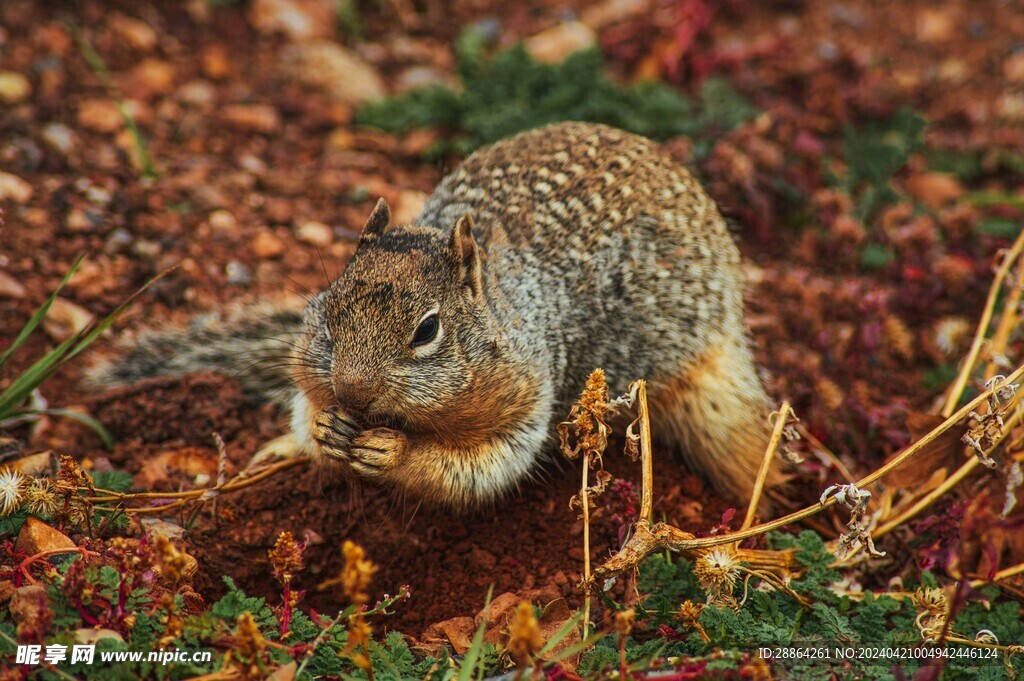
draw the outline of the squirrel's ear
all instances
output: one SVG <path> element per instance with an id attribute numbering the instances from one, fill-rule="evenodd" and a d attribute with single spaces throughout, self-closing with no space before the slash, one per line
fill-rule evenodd
<path id="1" fill-rule="evenodd" d="M 451 249 L 457 264 L 461 284 L 475 301 L 482 297 L 483 288 L 480 258 L 477 245 L 473 235 L 473 221 L 469 215 L 464 215 L 456 223 L 451 236 Z"/>
<path id="2" fill-rule="evenodd" d="M 360 236 L 361 239 L 367 237 L 382 234 L 390 224 L 391 218 L 389 206 L 383 198 L 380 198 L 365 224 Z"/>

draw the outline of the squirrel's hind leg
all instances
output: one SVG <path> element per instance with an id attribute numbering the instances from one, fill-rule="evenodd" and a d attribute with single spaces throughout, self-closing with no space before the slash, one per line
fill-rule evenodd
<path id="1" fill-rule="evenodd" d="M 674 375 L 652 382 L 648 391 L 653 430 L 657 439 L 678 448 L 691 469 L 707 478 L 717 490 L 741 502 L 748 501 L 765 452 L 770 434 L 769 421 L 770 403 L 758 376 L 756 367 L 745 338 L 710 344 L 706 352 Z M 769 486 L 779 480 L 774 466 L 766 482 Z"/>

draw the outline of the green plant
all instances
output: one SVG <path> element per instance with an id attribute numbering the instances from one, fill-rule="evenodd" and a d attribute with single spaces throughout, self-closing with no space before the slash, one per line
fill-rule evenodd
<path id="1" fill-rule="evenodd" d="M 887 119 L 871 121 L 859 129 L 848 125 L 844 130 L 842 152 L 846 170 L 832 181 L 855 200 L 857 218 L 866 222 L 882 205 L 892 202 L 899 197 L 891 182 L 893 175 L 907 163 L 912 155 L 922 149 L 927 122 L 918 112 L 904 107 Z"/>
<path id="2" fill-rule="evenodd" d="M 708 79 L 696 99 L 686 97 L 664 83 L 644 82 L 624 88 L 604 74 L 602 56 L 596 49 L 576 52 L 559 64 L 537 63 L 521 44 L 487 57 L 483 38 L 472 30 L 462 34 L 457 45 L 458 72 L 462 85 L 458 90 L 443 86 L 432 86 L 367 104 L 357 114 L 356 122 L 395 133 L 423 127 L 445 128 L 453 137 L 431 154 L 453 150 L 463 153 L 510 135 L 556 121 L 575 120 L 605 123 L 656 139 L 729 130 L 755 114 L 754 108 L 722 79 Z"/>
<path id="3" fill-rule="evenodd" d="M 48 378 L 61 367 L 82 352 L 100 335 L 113 324 L 134 296 L 104 319 L 75 333 L 52 349 L 13 379 L 0 394 L 0 426 L 32 416 L 45 414 L 73 418 L 91 427 L 108 447 L 112 446 L 112 438 L 99 422 L 89 415 L 62 409 L 38 408 L 32 405 L 33 392 Z M 0 371 L 2 371 L 13 353 L 21 347 L 42 322 L 54 302 L 81 264 L 83 257 L 79 257 L 69 270 L 56 289 L 26 323 L 7 350 L 0 354 Z"/>

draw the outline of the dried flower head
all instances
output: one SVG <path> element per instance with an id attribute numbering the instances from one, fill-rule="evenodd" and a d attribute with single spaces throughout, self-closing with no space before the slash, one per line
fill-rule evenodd
<path id="1" fill-rule="evenodd" d="M 303 569 L 302 553 L 305 546 L 296 541 L 291 532 L 286 531 L 280 534 L 273 549 L 268 552 L 275 578 L 283 585 L 288 585 L 296 574 Z"/>
<path id="2" fill-rule="evenodd" d="M 80 487 L 85 487 L 92 488 L 92 478 L 81 467 L 81 466 L 74 458 L 69 455 L 61 455 L 59 459 L 59 468 L 56 486 L 61 494 L 75 493 Z"/>
<path id="3" fill-rule="evenodd" d="M 260 632 L 259 627 L 252 614 L 246 610 L 237 618 L 237 625 L 232 648 L 233 652 L 242 662 L 255 663 L 267 646 L 267 641 Z"/>
<path id="4" fill-rule="evenodd" d="M 538 621 L 535 615 L 533 606 L 528 602 L 524 601 L 519 603 L 513 615 L 509 625 L 509 640 L 506 648 L 515 661 L 518 667 L 523 668 L 530 665 L 534 653 L 541 648 L 543 642 Z"/>
<path id="5" fill-rule="evenodd" d="M 694 571 L 700 585 L 708 594 L 708 602 L 714 604 L 732 604 L 732 593 L 739 575 L 739 565 L 733 553 L 727 547 L 721 546 L 702 553 L 696 560 Z"/>
<path id="6" fill-rule="evenodd" d="M 699 620 L 700 615 L 705 607 L 704 604 L 695 603 L 690 600 L 685 600 L 680 606 L 677 615 L 680 621 L 684 626 L 695 629 L 705 642 L 709 642 L 710 638 Z"/>
<path id="7" fill-rule="evenodd" d="M 347 598 L 355 605 L 361 606 L 369 602 L 369 588 L 373 575 L 378 569 L 374 563 L 365 557 L 365 553 L 362 548 L 350 540 L 346 540 L 343 545 L 342 552 L 345 562 L 344 566 L 340 575 L 334 578 L 326 580 L 318 586 L 318 590 L 323 590 L 340 585 Z"/>
<path id="8" fill-rule="evenodd" d="M 20 508 L 22 500 L 22 489 L 25 482 L 25 478 L 23 474 L 18 471 L 6 467 L 0 471 L 0 516 L 5 516 L 13 514 Z"/>
<path id="9" fill-rule="evenodd" d="M 616 613 L 614 619 L 614 629 L 620 637 L 628 636 L 631 632 L 635 622 L 635 610 L 631 608 Z"/>
<path id="10" fill-rule="evenodd" d="M 589 377 L 580 398 L 571 408 L 568 421 L 558 424 L 557 429 L 560 439 L 562 452 L 568 459 L 574 459 L 582 453 L 588 456 L 600 457 L 607 445 L 608 435 L 611 429 L 605 421 L 608 410 L 608 388 L 604 371 L 596 368 Z M 575 439 L 575 445 L 571 445 L 571 439 Z"/>
<path id="11" fill-rule="evenodd" d="M 34 478 L 24 494 L 24 504 L 30 514 L 47 518 L 52 517 L 57 511 L 59 500 L 52 482 L 44 478 Z"/>
<path id="12" fill-rule="evenodd" d="M 195 574 L 198 567 L 196 559 L 184 551 L 179 549 L 166 537 L 162 535 L 157 535 L 154 541 L 157 563 L 160 577 L 167 583 L 174 585 L 183 578 L 188 578 Z"/>
<path id="13" fill-rule="evenodd" d="M 883 319 L 883 339 L 884 347 L 891 356 L 907 361 L 912 360 L 916 353 L 916 344 L 913 334 L 904 321 L 898 317 L 890 314 Z"/>
<path id="14" fill-rule="evenodd" d="M 915 623 L 924 640 L 937 640 L 945 626 L 948 615 L 948 601 L 945 591 L 939 588 L 920 587 L 912 597 L 912 602 L 918 611 Z"/>
<path id="15" fill-rule="evenodd" d="M 963 317 L 945 317 L 934 326 L 934 343 L 937 349 L 947 357 L 952 357 L 959 354 L 970 338 L 972 327 Z"/>

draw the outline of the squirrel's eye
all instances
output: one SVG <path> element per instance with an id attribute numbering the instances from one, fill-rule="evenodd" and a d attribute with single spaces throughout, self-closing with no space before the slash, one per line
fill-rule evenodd
<path id="1" fill-rule="evenodd" d="M 411 347 L 419 347 L 428 343 L 435 339 L 440 326 L 437 314 L 431 314 L 421 321 L 414 334 L 411 343 Z"/>

